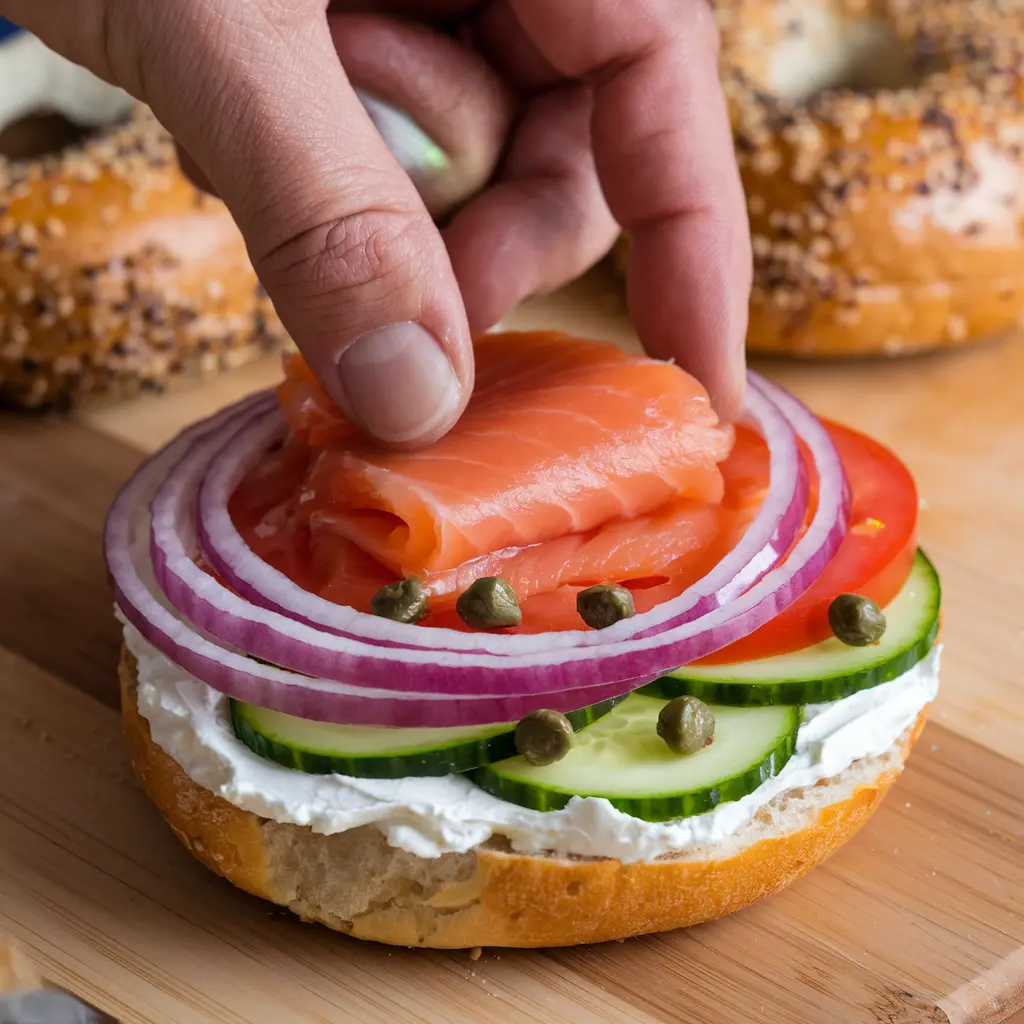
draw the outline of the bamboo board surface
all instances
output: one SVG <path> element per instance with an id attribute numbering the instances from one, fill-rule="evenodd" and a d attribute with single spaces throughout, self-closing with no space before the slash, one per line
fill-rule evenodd
<path id="1" fill-rule="evenodd" d="M 269 360 L 193 390 L 59 423 L 0 418 L 0 846 L 0 932 L 14 937 L 45 976 L 126 1022 L 439 1022 L 631 1022 L 793 1022 L 998 1022 L 1024 1010 L 1024 544 L 1024 344 L 1014 340 L 975 351 L 896 364 L 760 367 L 827 415 L 869 431 L 898 450 L 916 474 L 923 494 L 922 540 L 943 573 L 946 597 L 943 689 L 910 766 L 880 811 L 850 846 L 790 890 L 742 914 L 686 932 L 561 951 L 485 951 L 483 956 L 370 947 L 279 915 L 194 865 L 138 791 L 121 745 L 114 670 L 118 641 L 99 549 L 102 516 L 115 491 L 140 458 L 186 424 L 241 394 L 273 382 L 278 368 Z M 511 325 L 560 326 L 629 343 L 628 324 L 597 282 L 520 310 Z"/>

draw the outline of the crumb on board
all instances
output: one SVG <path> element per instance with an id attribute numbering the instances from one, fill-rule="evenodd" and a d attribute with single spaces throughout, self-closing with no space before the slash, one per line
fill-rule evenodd
<path id="1" fill-rule="evenodd" d="M 469 951 L 469 956 L 472 961 L 477 961 L 481 958 L 482 954 L 482 948 L 478 946 L 473 948 Z"/>

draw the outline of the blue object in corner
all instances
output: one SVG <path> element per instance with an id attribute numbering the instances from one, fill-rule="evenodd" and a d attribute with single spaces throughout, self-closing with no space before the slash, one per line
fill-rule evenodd
<path id="1" fill-rule="evenodd" d="M 8 38 L 22 31 L 19 27 L 3 19 L 0 19 L 0 42 L 2 42 Z"/>

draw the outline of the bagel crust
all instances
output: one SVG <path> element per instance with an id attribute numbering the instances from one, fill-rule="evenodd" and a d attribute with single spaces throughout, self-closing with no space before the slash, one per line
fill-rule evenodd
<path id="1" fill-rule="evenodd" d="M 753 243 L 754 272 L 747 345 L 754 353 L 814 357 L 898 355 L 992 339 L 1024 325 L 1024 2 L 943 0 L 715 0 L 723 43 L 721 70 L 748 207 Z M 621 243 L 614 257 L 620 272 L 625 269 L 626 249 Z"/>
<path id="2" fill-rule="evenodd" d="M 180 378 L 207 376 L 225 367 L 236 366 L 285 342 L 285 334 L 258 282 L 241 236 L 222 202 L 199 192 L 178 169 L 172 140 L 146 107 L 137 106 L 128 122 L 104 130 L 58 152 L 33 160 L 0 160 L 0 403 L 23 408 L 62 408 L 162 389 Z"/>
<path id="3" fill-rule="evenodd" d="M 190 780 L 178 763 L 153 742 L 148 724 L 138 713 L 136 663 L 125 650 L 120 665 L 123 717 L 133 765 L 144 789 L 182 843 L 202 863 L 246 891 L 291 909 L 305 920 L 318 922 L 358 938 L 396 945 L 442 948 L 561 946 L 605 941 L 696 925 L 746 907 L 796 881 L 854 835 L 878 805 L 898 775 L 924 723 L 925 712 L 885 756 L 853 765 L 842 777 L 776 797 L 776 820 L 745 846 L 697 851 L 701 859 L 667 858 L 632 865 L 608 859 L 516 854 L 496 838 L 468 853 L 424 859 L 388 846 L 379 830 L 370 825 L 327 837 L 298 826 L 273 822 L 237 808 Z"/>

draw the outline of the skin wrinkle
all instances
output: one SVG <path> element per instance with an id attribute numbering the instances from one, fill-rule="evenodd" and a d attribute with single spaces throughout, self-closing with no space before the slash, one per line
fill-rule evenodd
<path id="1" fill-rule="evenodd" d="M 398 244 L 411 229 L 412 211 L 364 208 L 356 212 L 326 221 L 322 218 L 310 219 L 315 226 L 286 240 L 273 249 L 259 256 L 257 262 L 285 278 L 303 278 L 301 286 L 308 290 L 295 293 L 304 297 L 319 297 L 325 291 L 338 287 L 346 289 L 372 283 L 387 267 L 385 253 L 391 244 Z M 330 265 L 335 259 L 348 272 L 338 276 Z M 295 272 L 308 266 L 314 271 L 307 280 Z M 391 224 L 399 225 L 398 230 L 391 230 Z"/>
<path id="2" fill-rule="evenodd" d="M 686 190 L 678 189 L 679 195 L 673 195 L 657 186 L 657 165 L 661 161 L 670 159 L 685 167 L 699 162 L 700 155 L 682 149 L 678 144 L 679 136 L 700 134 L 685 132 L 686 125 L 679 128 L 659 128 L 642 138 L 643 149 L 651 155 L 651 160 L 637 165 L 631 161 L 628 169 L 616 168 L 616 174 L 630 174 L 639 189 L 646 191 L 649 197 L 650 212 L 637 212 L 631 217 L 630 230 L 634 230 L 659 217 L 669 218 L 722 207 L 722 195 L 730 186 L 719 179 L 709 178 L 700 179 L 694 172 L 687 175 L 689 182 L 699 181 L 699 190 L 691 184 Z"/>
<path id="3" fill-rule="evenodd" d="M 260 76 L 269 73 L 272 79 L 277 77 L 276 63 L 265 58 L 263 49 L 255 46 L 260 37 L 249 20 L 241 18 L 241 12 L 249 8 L 248 3 L 237 9 L 205 0 L 197 5 L 189 18 L 190 5 L 181 5 L 183 21 L 192 21 L 190 28 L 174 24 L 169 14 L 164 15 L 165 25 L 150 34 L 150 66 L 158 67 L 167 60 L 165 39 L 196 35 L 205 40 L 204 45 L 181 54 L 175 52 L 174 59 L 187 65 L 185 103 L 180 92 L 173 97 L 174 105 L 193 107 L 200 112 L 207 135 L 226 133 L 225 146 L 242 145 L 238 126 L 260 124 L 267 111 L 261 108 Z M 232 89 L 231 85 L 235 75 L 250 85 L 249 89 Z M 259 77 L 252 68 L 257 61 L 260 68 Z M 168 8 L 176 5 L 161 5 Z"/>
<path id="4" fill-rule="evenodd" d="M 276 208 L 282 203 L 296 211 L 293 222 L 313 224 L 329 216 L 337 216 L 339 200 L 344 199 L 347 210 L 358 210 L 379 198 L 379 186 L 370 187 L 369 183 L 386 175 L 389 169 L 386 160 L 372 161 L 370 153 L 361 152 L 363 140 L 373 129 L 368 117 L 357 132 L 345 124 L 334 124 L 328 113 L 312 103 L 299 109 L 287 125 L 280 125 L 262 100 L 266 87 L 265 81 L 252 89 L 248 99 L 250 110 L 245 122 L 257 125 L 258 135 L 249 143 L 256 151 L 270 154 L 293 151 L 287 140 L 301 135 L 304 148 L 301 158 L 293 156 L 291 160 L 276 163 L 274 172 L 279 184 L 274 194 L 264 196 L 259 188 L 251 187 L 250 194 L 259 202 L 244 217 L 253 224 L 270 222 Z M 339 150 L 350 153 L 360 153 L 361 162 L 358 167 L 348 165 L 338 172 L 337 180 L 329 183 L 319 178 L 312 184 L 301 165 L 329 166 L 333 153 Z M 285 246 L 290 239 L 284 239 L 264 253 L 254 252 L 254 263 L 269 259 L 276 248 Z M 271 75 L 291 78 L 276 68 Z M 413 206 L 409 203 L 408 212 L 413 213 Z"/>

